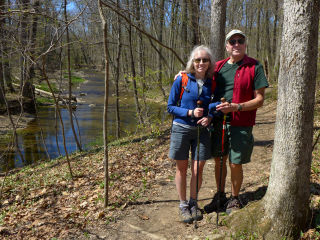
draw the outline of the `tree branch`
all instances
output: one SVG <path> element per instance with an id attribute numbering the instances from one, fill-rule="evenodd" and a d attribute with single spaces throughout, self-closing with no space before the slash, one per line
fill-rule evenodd
<path id="1" fill-rule="evenodd" d="M 185 62 L 183 61 L 173 49 L 167 46 L 158 40 L 150 34 L 143 30 L 133 23 L 132 23 L 130 19 L 129 19 L 123 14 L 121 12 L 116 6 L 113 6 L 109 3 L 108 3 L 101 1 L 102 5 L 103 5 L 107 7 L 123 18 L 126 22 L 132 26 L 146 36 L 156 42 L 161 46 L 167 49 L 173 53 L 183 66 L 186 66 Z M 113 2 L 111 3 L 114 5 L 115 5 Z"/>

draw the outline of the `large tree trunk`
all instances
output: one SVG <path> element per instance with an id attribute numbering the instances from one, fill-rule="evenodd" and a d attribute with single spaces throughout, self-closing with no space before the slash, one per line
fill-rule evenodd
<path id="1" fill-rule="evenodd" d="M 312 154 L 314 103 L 317 65 L 318 39 L 319 5 L 319 0 L 284 0 L 284 27 L 282 37 L 278 91 L 278 98 L 277 117 L 275 133 L 275 140 L 269 185 L 265 200 L 266 213 L 272 221 L 273 225 L 272 230 L 281 236 L 298 236 L 300 229 L 306 226 L 308 218 L 309 208 L 310 186 L 310 173 Z"/>
<path id="2" fill-rule="evenodd" d="M 278 93 L 277 117 L 275 131 L 274 146 L 268 190 L 263 200 L 248 206 L 233 216 L 230 226 L 237 225 L 241 221 L 245 228 L 260 234 L 262 239 L 270 240 L 279 239 L 299 239 L 301 230 L 305 229 L 309 222 L 310 172 L 312 156 L 313 124 L 317 64 L 319 8 L 320 0 L 284 0 L 284 21 L 282 39 Z"/>
<path id="3" fill-rule="evenodd" d="M 226 11 L 227 0 L 218 0 L 216 1 L 212 1 L 211 10 L 211 48 L 213 52 L 213 57 L 215 62 L 224 58 L 225 33 Z"/>

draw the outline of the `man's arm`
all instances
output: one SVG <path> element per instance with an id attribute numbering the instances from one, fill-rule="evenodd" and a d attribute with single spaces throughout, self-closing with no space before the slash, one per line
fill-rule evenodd
<path id="1" fill-rule="evenodd" d="M 262 106 L 264 101 L 264 97 L 265 87 L 264 87 L 254 91 L 254 97 L 253 99 L 246 102 L 240 103 L 242 109 L 240 110 L 243 111 L 248 111 L 256 109 Z M 222 103 L 216 107 L 216 110 L 219 111 L 219 110 L 223 112 L 224 113 L 226 113 L 238 111 L 238 103 L 232 103 L 224 102 L 226 103 Z"/>

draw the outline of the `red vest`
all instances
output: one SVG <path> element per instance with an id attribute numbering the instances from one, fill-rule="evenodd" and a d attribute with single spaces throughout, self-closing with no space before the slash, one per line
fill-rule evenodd
<path id="1" fill-rule="evenodd" d="M 242 103 L 254 99 L 254 86 L 255 66 L 257 62 L 256 60 L 245 55 L 242 61 L 242 63 L 238 68 L 235 75 L 234 81 L 234 85 L 232 103 Z M 257 109 L 249 111 L 240 111 L 232 112 L 232 120 L 230 124 L 233 126 L 251 126 L 255 125 L 256 111 Z M 229 58 L 216 62 L 215 73 L 219 72 L 223 66 L 230 58 Z M 217 74 L 214 74 L 213 81 L 216 85 L 215 79 L 217 76 Z"/>

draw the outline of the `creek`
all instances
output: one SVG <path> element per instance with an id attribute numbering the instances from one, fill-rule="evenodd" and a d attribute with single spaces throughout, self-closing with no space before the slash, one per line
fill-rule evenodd
<path id="1" fill-rule="evenodd" d="M 0 171 L 4 171 L 7 162 L 9 169 L 21 167 L 46 159 L 47 157 L 41 135 L 40 129 L 42 129 L 43 137 L 51 159 L 59 157 L 59 149 L 62 156 L 65 156 L 61 126 L 58 119 L 57 132 L 55 128 L 56 124 L 55 109 L 53 106 L 43 106 L 38 108 L 38 119 L 32 120 L 25 129 L 18 131 L 18 141 L 24 160 L 21 159 L 16 150 L 5 154 L 5 158 L 2 159 Z M 76 117 L 73 122 L 77 133 L 80 131 L 82 147 L 86 150 L 97 143 L 102 141 L 103 128 L 104 88 L 104 74 L 95 72 L 86 72 L 85 82 L 74 86 L 72 91 L 79 101 L 74 112 Z M 121 93 L 120 102 L 120 125 L 121 137 L 134 133 L 137 128 L 136 108 L 132 94 Z M 109 88 L 108 125 L 108 141 L 116 140 L 115 133 L 116 124 L 115 119 L 115 98 L 113 95 L 114 88 L 111 84 Z M 71 127 L 69 113 L 66 109 L 61 109 L 61 113 L 64 125 L 67 150 L 69 154 L 77 150 L 76 144 Z M 166 107 L 158 104 L 151 104 L 148 106 L 152 121 L 162 122 L 168 117 L 166 113 Z M 7 140 L 0 139 L 0 145 L 1 153 L 6 148 Z M 57 137 L 58 141 L 58 147 L 56 141 L 56 132 L 58 133 Z M 79 130 L 77 127 L 78 122 Z"/>

